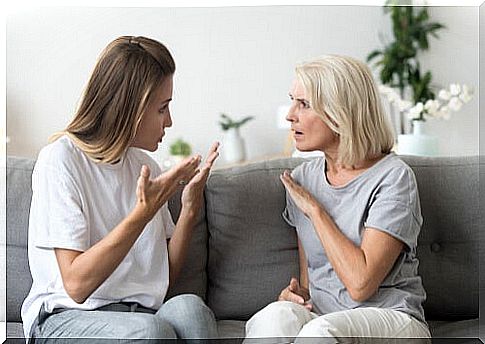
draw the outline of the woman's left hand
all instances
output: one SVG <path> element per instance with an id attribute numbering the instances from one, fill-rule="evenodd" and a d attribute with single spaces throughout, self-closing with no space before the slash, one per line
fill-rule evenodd
<path id="1" fill-rule="evenodd" d="M 304 188 L 293 180 L 288 170 L 285 170 L 281 176 L 280 174 L 280 179 L 285 187 L 287 191 L 296 205 L 306 216 L 310 218 L 311 214 L 316 210 L 320 208 L 320 205 L 316 199 Z"/>
<path id="2" fill-rule="evenodd" d="M 203 166 L 193 178 L 191 178 L 187 185 L 184 188 L 181 199 L 182 210 L 191 211 L 195 216 L 199 209 L 202 204 L 204 187 L 208 178 L 209 174 L 214 162 L 219 155 L 218 149 L 219 147 L 219 142 L 215 142 L 211 147 L 208 153 L 207 158 Z"/>

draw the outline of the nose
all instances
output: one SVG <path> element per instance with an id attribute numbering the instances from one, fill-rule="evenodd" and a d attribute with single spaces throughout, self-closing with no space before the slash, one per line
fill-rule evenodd
<path id="1" fill-rule="evenodd" d="M 163 124 L 163 126 L 164 128 L 169 127 L 171 127 L 173 123 L 172 120 L 170 111 L 168 111 L 166 118 L 166 119 Z"/>
<path id="2" fill-rule="evenodd" d="M 297 121 L 297 117 L 295 107 L 296 109 L 296 105 L 294 102 L 290 107 L 288 113 L 285 118 L 286 118 L 286 120 L 292 123 Z"/>

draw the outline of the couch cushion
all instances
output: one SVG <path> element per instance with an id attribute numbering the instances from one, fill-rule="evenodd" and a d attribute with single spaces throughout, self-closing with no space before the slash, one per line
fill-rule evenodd
<path id="1" fill-rule="evenodd" d="M 197 295 L 205 300 L 206 296 L 207 278 L 206 270 L 207 260 L 207 243 L 208 237 L 207 228 L 207 224 L 205 216 L 205 203 L 204 203 L 198 217 L 192 236 L 185 262 L 180 274 L 173 285 L 170 285 L 166 299 L 168 299 L 174 296 L 185 293 L 192 293 Z M 169 208 L 175 224 L 179 216 L 181 207 L 180 200 L 182 189 L 169 200 Z"/>
<path id="2" fill-rule="evenodd" d="M 418 243 L 419 273 L 422 277 L 427 294 L 427 299 L 424 305 L 426 318 L 432 320 L 468 319 L 478 317 L 479 299 L 479 233 L 480 229 L 479 220 L 479 166 L 477 157 L 432 158 L 410 157 L 402 157 L 412 168 L 416 176 L 421 203 L 423 218 L 423 224 Z"/>
<path id="3" fill-rule="evenodd" d="M 28 265 L 27 254 L 27 237 L 30 202 L 32 193 L 31 186 L 31 177 L 34 164 L 33 160 L 24 158 L 8 157 L 7 162 L 7 174 L 6 203 L 7 207 L 6 211 L 7 245 L 7 279 L 6 283 L 7 293 L 7 321 L 21 321 L 20 313 L 21 305 L 29 290 L 32 282 Z"/>
<path id="4" fill-rule="evenodd" d="M 281 215 L 285 205 L 285 191 L 278 177 L 286 167 L 292 169 L 304 160 L 298 159 L 293 160 L 276 160 L 245 166 L 222 170 L 214 171 L 208 182 L 206 190 L 206 201 L 209 236 L 208 287 L 207 301 L 218 319 L 235 319 L 246 320 L 257 311 L 276 299 L 282 289 L 287 286 L 291 277 L 299 274 L 296 233 L 286 223 Z"/>

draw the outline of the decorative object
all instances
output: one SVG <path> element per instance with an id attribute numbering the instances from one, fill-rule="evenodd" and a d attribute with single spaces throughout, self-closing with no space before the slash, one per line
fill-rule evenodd
<path id="1" fill-rule="evenodd" d="M 426 133 L 426 119 L 441 119 L 448 120 L 451 116 L 451 111 L 456 112 L 460 110 L 464 104 L 468 103 L 472 98 L 473 92 L 468 85 L 450 84 L 447 89 L 441 89 L 438 93 L 438 99 L 429 99 L 424 102 L 417 102 L 414 106 L 407 108 L 407 115 L 412 122 L 413 134 L 402 134 L 398 135 L 398 151 L 401 154 L 418 155 L 439 155 L 438 142 L 437 138 Z M 398 99 L 394 102 L 403 102 Z"/>
<path id="2" fill-rule="evenodd" d="M 367 58 L 367 62 L 379 58 L 375 64 L 380 70 L 379 76 L 382 83 L 399 89 L 401 99 L 407 98 L 405 94 L 410 92 L 413 103 L 424 102 L 430 99 L 434 99 L 434 94 L 431 88 L 432 73 L 428 71 L 422 74 L 419 62 L 417 58 L 420 51 L 428 50 L 429 47 L 428 36 L 431 35 L 438 38 L 437 31 L 445 27 L 444 25 L 434 22 L 429 22 L 429 16 L 426 7 L 422 7 L 417 9 L 411 6 L 397 6 L 397 1 L 388 0 L 384 9 L 384 13 L 390 13 L 392 22 L 394 41 L 390 42 L 381 50 L 375 50 L 370 53 Z M 398 134 L 404 134 L 406 130 L 404 114 L 402 111 L 397 114 L 398 118 L 394 121 L 398 123 Z"/>
<path id="3" fill-rule="evenodd" d="M 224 158 L 226 162 L 230 163 L 234 163 L 244 161 L 246 157 L 245 143 L 243 138 L 241 137 L 239 129 L 243 125 L 254 118 L 253 116 L 248 116 L 242 119 L 237 121 L 232 119 L 229 115 L 225 113 L 220 114 L 221 119 L 219 123 L 222 129 L 225 133 L 222 146 Z"/>
<path id="4" fill-rule="evenodd" d="M 192 150 L 190 144 L 182 139 L 181 137 L 174 142 L 170 145 L 170 154 L 173 156 L 184 158 L 188 156 L 192 153 Z"/>
<path id="5" fill-rule="evenodd" d="M 170 156 L 166 159 L 163 160 L 162 167 L 163 170 L 167 170 L 169 169 L 191 154 L 192 153 L 192 149 L 190 144 L 182 139 L 183 138 L 179 138 L 169 145 L 169 150 Z"/>

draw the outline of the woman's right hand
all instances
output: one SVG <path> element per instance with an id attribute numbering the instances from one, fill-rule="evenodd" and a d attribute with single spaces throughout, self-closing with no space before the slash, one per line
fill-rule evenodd
<path id="1" fill-rule="evenodd" d="M 312 304 L 307 302 L 310 299 L 309 290 L 301 286 L 299 282 L 296 278 L 292 277 L 289 284 L 286 288 L 282 290 L 278 298 L 278 301 L 288 301 L 296 303 L 301 305 L 311 311 L 312 309 Z"/>
<path id="2" fill-rule="evenodd" d="M 181 182 L 186 183 L 192 179 L 198 172 L 198 167 L 201 161 L 200 155 L 196 155 L 185 159 L 169 170 L 150 180 L 150 170 L 148 166 L 143 165 L 137 183 L 136 196 L 137 194 L 137 203 L 134 211 L 139 214 L 146 222 L 150 221 L 158 210 L 162 207 L 177 190 Z"/>

